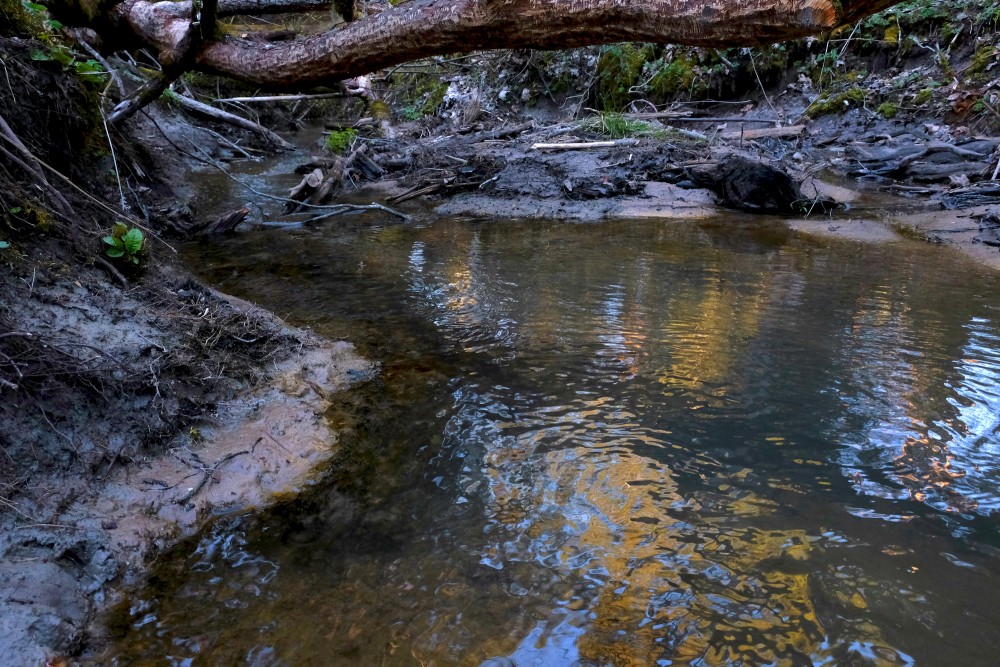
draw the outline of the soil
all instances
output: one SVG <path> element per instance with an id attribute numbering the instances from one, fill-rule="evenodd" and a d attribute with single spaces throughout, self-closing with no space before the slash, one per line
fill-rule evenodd
<path id="1" fill-rule="evenodd" d="M 326 341 L 197 282 L 157 233 L 183 227 L 206 213 L 192 210 L 194 169 L 262 154 L 268 148 L 225 126 L 192 123 L 166 105 L 155 105 L 129 123 L 127 133 L 113 135 L 114 158 L 94 111 L 97 94 L 53 63 L 32 59 L 35 42 L 2 37 L 0 48 L 9 94 L 0 95 L 0 114 L 46 167 L 50 185 L 64 196 L 74 215 L 68 217 L 35 175 L 0 165 L 0 238 L 11 243 L 0 256 L 0 664 L 34 665 L 96 653 L 106 633 L 101 616 L 128 586 L 139 584 L 157 552 L 196 532 L 220 513 L 241 512 L 286 499 L 314 476 L 334 453 L 337 436 L 324 417 L 334 393 L 371 377 L 376 369 L 347 343 Z M 1000 188 L 991 176 L 1000 154 L 1000 138 L 916 117 L 891 121 L 860 107 L 812 120 L 804 115 L 811 101 L 807 87 L 791 85 L 734 113 L 731 106 L 692 105 L 689 110 L 705 119 L 740 116 L 744 121 L 648 121 L 646 129 L 609 147 L 566 150 L 533 146 L 610 140 L 592 124 L 565 120 L 559 107 L 480 112 L 499 91 L 483 91 L 474 104 L 457 94 L 437 117 L 396 125 L 392 139 L 363 128 L 357 143 L 385 175 L 352 167 L 337 201 L 384 203 L 406 214 L 502 218 L 552 218 L 585 222 L 614 218 L 694 219 L 731 215 L 727 207 L 766 213 L 795 209 L 782 217 L 798 233 L 872 243 L 894 242 L 905 236 L 952 247 L 1000 269 Z M 137 267 L 110 261 L 100 240 L 118 218 L 108 208 L 124 201 L 130 207 L 127 224 L 142 226 L 148 239 Z M 805 128 L 791 137 L 752 137 L 750 130 L 801 125 Z M 88 196 L 54 177 L 54 170 L 69 176 Z M 263 115 L 286 122 L 289 116 L 276 107 Z M 317 145 L 311 163 L 331 158 Z M 287 218 L 310 225 L 311 213 Z"/>
<path id="2" fill-rule="evenodd" d="M 154 109 L 113 141 L 133 204 L 119 219 L 104 202 L 120 204 L 110 160 L 93 146 L 95 126 L 87 121 L 93 92 L 59 67 L 39 66 L 31 54 L 38 44 L 14 38 L 0 40 L 0 51 L 11 95 L 0 95 L 0 112 L 11 131 L 47 169 L 46 186 L 34 172 L 0 166 L 0 234 L 9 247 L 0 248 L 0 640 L 0 665 L 56 664 L 100 647 L 104 633 L 100 612 L 115 603 L 122 588 L 140 580 L 156 553 L 203 527 L 213 516 L 258 508 L 289 497 L 316 474 L 335 451 L 337 437 L 324 416 L 334 394 L 371 376 L 374 366 L 357 355 L 350 344 L 321 339 L 247 303 L 219 293 L 197 282 L 154 229 L 167 227 L 164 212 L 185 217 L 180 205 L 193 191 L 183 176 L 191 170 L 174 145 L 195 142 L 217 158 L 230 151 L 221 133 L 191 126 L 165 108 Z M 108 258 L 101 238 L 121 218 L 146 230 L 146 243 L 135 263 Z M 79 190 L 51 177 L 55 171 L 69 175 Z M 66 216 L 55 199 L 61 194 L 71 214 Z"/>

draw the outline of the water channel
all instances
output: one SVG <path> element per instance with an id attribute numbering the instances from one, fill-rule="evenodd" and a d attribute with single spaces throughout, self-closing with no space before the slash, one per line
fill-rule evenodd
<path id="1" fill-rule="evenodd" d="M 134 597 L 108 662 L 120 665 L 436 665 L 629 665 L 995 665 L 1000 631 L 1000 279 L 942 250 L 907 241 L 878 245 L 809 240 L 769 220 L 738 217 L 694 223 L 637 221 L 593 224 L 435 219 L 409 223 L 359 216 L 310 227 L 257 231 L 184 251 L 205 280 L 331 338 L 351 340 L 380 367 L 377 378 L 340 396 L 329 416 L 344 433 L 338 455 L 322 480 L 301 498 L 254 516 L 225 517 L 160 560 L 147 586 Z"/>

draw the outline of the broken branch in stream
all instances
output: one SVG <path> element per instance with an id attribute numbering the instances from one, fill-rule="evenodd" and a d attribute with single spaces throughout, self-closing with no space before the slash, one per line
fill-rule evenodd
<path id="1" fill-rule="evenodd" d="M 270 143 L 284 150 L 293 151 L 295 147 L 272 131 L 250 120 L 208 105 L 178 93 L 169 99 L 188 111 L 201 115 L 260 134 Z"/>
<path id="2" fill-rule="evenodd" d="M 204 159 L 205 162 L 219 170 L 228 178 L 255 195 L 268 200 L 294 204 L 300 207 L 326 211 L 326 213 L 305 222 L 313 222 L 319 219 L 323 219 L 351 212 L 371 210 L 380 210 L 388 213 L 405 221 L 409 221 L 409 216 L 384 205 L 373 203 L 365 205 L 355 204 L 332 204 L 328 205 L 312 204 L 263 192 L 236 178 L 225 169 L 210 159 Z M 199 147 L 195 146 L 204 155 L 204 150 Z"/>

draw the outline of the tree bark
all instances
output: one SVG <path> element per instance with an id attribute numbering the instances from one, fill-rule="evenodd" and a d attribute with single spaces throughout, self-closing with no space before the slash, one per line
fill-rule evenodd
<path id="1" fill-rule="evenodd" d="M 228 76 L 272 90 L 326 85 L 416 59 L 437 55 L 493 49 L 565 49 L 597 44 L 630 41 L 668 43 L 712 47 L 749 46 L 794 39 L 827 31 L 895 4 L 897 0 L 412 0 L 320 35 L 273 45 L 230 37 L 203 44 L 195 59 L 197 69 Z M 116 4 L 106 0 L 107 25 L 129 30 L 143 42 L 158 49 L 162 61 L 171 62 L 180 59 L 190 14 L 190 2 L 151 2 L 147 0 L 129 0 Z M 85 1 L 92 13 L 93 0 L 52 0 L 54 8 L 66 5 L 78 14 Z"/>

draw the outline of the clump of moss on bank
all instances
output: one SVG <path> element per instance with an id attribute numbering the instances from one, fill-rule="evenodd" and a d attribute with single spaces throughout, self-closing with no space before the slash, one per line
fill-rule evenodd
<path id="1" fill-rule="evenodd" d="M 860 87 L 852 87 L 846 91 L 822 96 L 811 104 L 805 111 L 806 115 L 814 119 L 829 114 L 842 112 L 850 108 L 863 107 L 865 102 L 865 93 Z"/>

